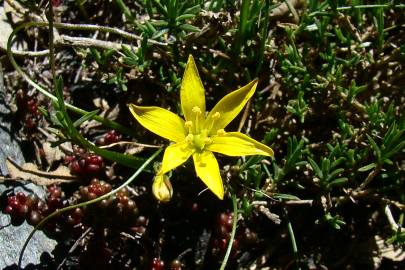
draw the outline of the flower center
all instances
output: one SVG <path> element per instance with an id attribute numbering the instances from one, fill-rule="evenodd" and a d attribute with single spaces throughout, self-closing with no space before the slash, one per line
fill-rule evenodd
<path id="1" fill-rule="evenodd" d="M 186 136 L 186 140 L 190 147 L 194 148 L 195 150 L 199 152 L 203 151 L 204 147 L 208 144 L 212 143 L 212 140 L 208 133 L 211 129 L 215 121 L 220 118 L 220 114 L 221 113 L 217 112 L 211 116 L 212 118 L 210 123 L 210 127 L 201 129 L 204 123 L 200 122 L 205 120 L 202 116 L 202 110 L 196 106 L 192 108 L 193 116 L 193 121 L 186 121 L 185 126 L 188 130 L 188 135 Z M 225 134 L 224 130 L 219 130 L 217 133 L 218 136 Z"/>

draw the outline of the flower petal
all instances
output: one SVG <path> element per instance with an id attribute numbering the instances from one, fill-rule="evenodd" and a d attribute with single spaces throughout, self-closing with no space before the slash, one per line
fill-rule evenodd
<path id="1" fill-rule="evenodd" d="M 212 137 L 212 143 L 205 147 L 206 150 L 215 152 L 230 156 L 260 155 L 270 156 L 274 156 L 273 150 L 269 147 L 257 141 L 242 133 L 238 132 L 229 132 L 224 135 Z"/>
<path id="2" fill-rule="evenodd" d="M 208 115 L 204 126 L 208 131 L 209 135 L 216 134 L 217 130 L 225 128 L 239 113 L 254 93 L 256 89 L 258 81 L 256 79 L 248 84 L 230 93 L 224 97 L 219 101 Z"/>
<path id="3" fill-rule="evenodd" d="M 193 153 L 194 151 L 193 149 L 189 147 L 188 143 L 185 141 L 178 143 L 168 146 L 165 150 L 164 154 L 161 168 L 159 172 L 159 174 L 165 174 L 168 172 L 184 163 Z"/>
<path id="4" fill-rule="evenodd" d="M 193 157 L 195 168 L 198 176 L 207 186 L 218 198 L 223 199 L 224 194 L 224 190 L 222 180 L 219 169 L 218 163 L 215 157 L 212 152 L 206 151 L 201 152 L 203 153 L 194 153 Z"/>
<path id="5" fill-rule="evenodd" d="M 129 108 L 131 112 L 136 119 L 142 126 L 156 134 L 160 136 L 175 142 L 179 142 L 184 140 L 187 134 L 185 128 L 185 121 L 175 114 L 165 109 L 158 107 L 149 107 L 137 106 L 133 104 L 129 104 Z"/>
<path id="6" fill-rule="evenodd" d="M 205 91 L 192 55 L 189 55 L 188 61 L 185 70 L 182 80 L 181 85 L 180 93 L 181 105 L 184 116 L 187 121 L 195 121 L 195 113 L 192 111 L 194 107 L 198 107 L 201 111 L 200 117 L 200 121 L 203 119 L 205 111 Z"/>

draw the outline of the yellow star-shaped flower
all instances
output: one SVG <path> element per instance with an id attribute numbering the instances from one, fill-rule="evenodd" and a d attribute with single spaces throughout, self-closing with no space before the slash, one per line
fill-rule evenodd
<path id="1" fill-rule="evenodd" d="M 254 93 L 257 85 L 257 79 L 230 93 L 221 99 L 206 116 L 205 91 L 192 55 L 189 55 L 181 85 L 180 94 L 181 106 L 185 120 L 168 110 L 158 107 L 146 107 L 130 104 L 129 109 L 138 122 L 147 129 L 160 136 L 175 142 L 166 148 L 160 170 L 157 175 L 155 181 L 162 182 L 154 186 L 164 186 L 163 183 L 163 175 L 182 164 L 192 156 L 197 175 L 218 198 L 223 199 L 224 191 L 218 163 L 213 153 L 215 152 L 230 156 L 260 155 L 273 156 L 274 154 L 272 149 L 240 132 L 225 132 L 224 128 L 237 116 Z M 161 194 L 170 194 L 170 192 L 159 192 L 154 188 L 154 193 L 157 198 L 164 201 L 171 198 L 166 198 Z"/>

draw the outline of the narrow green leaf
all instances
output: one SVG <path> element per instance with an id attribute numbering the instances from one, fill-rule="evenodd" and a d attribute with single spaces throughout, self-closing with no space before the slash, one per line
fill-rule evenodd
<path id="1" fill-rule="evenodd" d="M 272 194 L 271 194 L 273 198 L 277 199 L 286 200 L 292 200 L 297 201 L 298 199 L 298 201 L 301 199 L 296 196 L 289 194 L 278 193 L 274 193 Z"/>
<path id="2" fill-rule="evenodd" d="M 307 158 L 313 170 L 318 177 L 323 178 L 323 174 L 319 166 L 318 165 L 312 158 L 308 157 Z"/>
<path id="3" fill-rule="evenodd" d="M 324 176 L 328 174 L 330 170 L 330 160 L 328 158 L 324 158 L 322 161 L 321 165 L 322 175 Z"/>
<path id="4" fill-rule="evenodd" d="M 170 17 L 168 15 L 168 10 L 159 2 L 161 1 L 156 0 L 152 0 L 153 3 L 156 7 L 159 12 L 166 17 Z"/>
<path id="5" fill-rule="evenodd" d="M 379 162 L 381 159 L 381 151 L 379 147 L 377 145 L 373 138 L 367 134 L 366 135 L 372 146 L 376 154 L 376 156 Z"/>
<path id="6" fill-rule="evenodd" d="M 190 32 L 200 32 L 201 30 L 199 28 L 189 24 L 183 24 L 179 26 L 179 28 L 185 31 Z"/>
<path id="7" fill-rule="evenodd" d="M 388 152 L 384 154 L 384 158 L 389 158 L 393 155 L 401 151 L 405 146 L 405 140 L 404 140 L 397 145 L 391 150 Z"/>
<path id="8" fill-rule="evenodd" d="M 358 171 L 363 172 L 368 171 L 376 167 L 378 165 L 375 163 L 371 163 L 358 169 Z"/>
<path id="9" fill-rule="evenodd" d="M 199 12 L 200 12 L 201 8 L 199 4 L 198 4 L 194 6 L 186 9 L 184 10 L 183 14 L 195 14 Z"/>
<path id="10" fill-rule="evenodd" d="M 88 114 L 85 114 L 74 122 L 73 125 L 73 126 L 77 128 L 78 127 L 83 123 L 88 120 L 92 119 L 99 111 L 99 109 L 93 111 L 86 113 Z"/>
<path id="11" fill-rule="evenodd" d="M 152 39 L 157 39 L 170 31 L 169 30 L 168 28 L 164 28 L 164 29 L 158 31 L 153 34 Z"/>
<path id="12" fill-rule="evenodd" d="M 132 15 L 131 11 L 129 9 L 125 4 L 123 1 L 124 0 L 116 0 L 116 2 L 119 7 L 124 14 L 128 21 L 132 23 L 133 23 L 135 19 L 134 18 Z"/>
<path id="13" fill-rule="evenodd" d="M 343 172 L 344 170 L 343 168 L 339 168 L 335 170 L 328 174 L 327 179 L 327 181 L 329 181 L 333 179 L 339 174 Z"/>
<path id="14" fill-rule="evenodd" d="M 185 20 L 191 19 L 195 17 L 195 15 L 193 14 L 185 14 L 178 16 L 176 19 L 177 23 L 178 22 Z"/>
<path id="15" fill-rule="evenodd" d="M 329 183 L 329 186 L 335 186 L 345 184 L 348 180 L 348 178 L 344 177 L 340 178 L 338 178 L 334 180 Z"/>
<path id="16" fill-rule="evenodd" d="M 332 169 L 339 165 L 344 161 L 347 159 L 345 157 L 341 157 L 332 162 L 330 168 L 331 166 L 331 170 Z"/>

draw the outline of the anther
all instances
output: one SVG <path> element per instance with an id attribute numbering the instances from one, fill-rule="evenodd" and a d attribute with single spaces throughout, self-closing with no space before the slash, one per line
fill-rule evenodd
<path id="1" fill-rule="evenodd" d="M 226 133 L 224 129 L 219 129 L 218 131 L 217 129 L 217 134 L 218 136 L 222 136 L 226 134 Z"/>
<path id="2" fill-rule="evenodd" d="M 192 134 L 188 134 L 185 139 L 187 141 L 185 142 L 191 143 L 193 140 L 193 135 Z"/>
<path id="3" fill-rule="evenodd" d="M 191 121 L 186 121 L 185 124 L 186 129 L 187 128 L 191 128 L 193 126 L 193 122 Z"/>
<path id="4" fill-rule="evenodd" d="M 192 112 L 196 114 L 202 114 L 202 113 L 201 109 L 197 106 L 195 106 L 192 108 Z"/>
<path id="5" fill-rule="evenodd" d="M 208 137 L 204 138 L 204 143 L 207 144 L 211 144 L 212 143 L 212 139 Z"/>
<path id="6" fill-rule="evenodd" d="M 220 113 L 219 112 L 215 112 L 212 116 L 212 119 L 216 120 L 220 118 Z"/>

